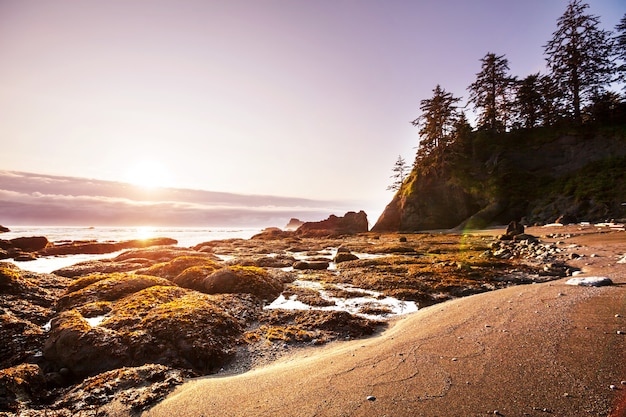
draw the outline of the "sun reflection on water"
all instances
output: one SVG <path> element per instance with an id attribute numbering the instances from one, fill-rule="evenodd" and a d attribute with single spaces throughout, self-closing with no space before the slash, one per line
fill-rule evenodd
<path id="1" fill-rule="evenodd" d="M 136 228 L 137 239 L 145 240 L 148 239 L 155 237 L 156 228 L 151 226 L 141 226 Z"/>

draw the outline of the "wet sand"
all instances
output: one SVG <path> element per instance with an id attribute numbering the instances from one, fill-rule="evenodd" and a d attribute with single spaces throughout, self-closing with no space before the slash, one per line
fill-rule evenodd
<path id="1" fill-rule="evenodd" d="M 527 232 L 537 235 L 572 233 L 569 237 L 555 236 L 567 245 L 578 245 L 567 250 L 584 256 L 569 263 L 582 269 L 584 276 L 608 276 L 616 285 L 596 288 L 566 285 L 567 278 L 546 283 L 517 286 L 458 299 L 422 309 L 416 313 L 398 319 L 384 332 L 371 338 L 345 342 L 335 342 L 323 347 L 301 350 L 276 362 L 239 375 L 201 378 L 185 383 L 159 404 L 142 414 L 152 417 L 229 415 L 234 416 L 472 416 L 486 415 L 521 416 L 625 416 L 626 410 L 626 335 L 618 332 L 626 332 L 626 263 L 616 263 L 626 255 L 626 231 L 599 233 L 592 228 L 582 232 L 577 228 L 531 229 Z"/>

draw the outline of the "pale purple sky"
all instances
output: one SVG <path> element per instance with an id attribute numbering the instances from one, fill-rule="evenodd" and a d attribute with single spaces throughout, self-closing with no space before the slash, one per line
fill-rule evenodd
<path id="1" fill-rule="evenodd" d="M 568 1 L 564 0 L 456 0 L 450 1 L 246 0 L 174 0 L 40 1 L 0 0 L 0 169 L 118 181 L 146 181 L 135 170 L 141 167 L 164 185 L 214 191 L 353 201 L 354 210 L 369 210 L 371 223 L 393 196 L 386 189 L 394 162 L 400 154 L 411 164 L 418 141 L 417 130 L 408 123 L 418 115 L 419 101 L 430 96 L 436 83 L 457 96 L 467 97 L 466 89 L 480 69 L 480 59 L 488 52 L 507 55 L 513 75 L 521 77 L 544 69 L 543 49 Z M 626 11 L 624 0 L 590 0 L 590 12 L 600 16 L 604 27 L 612 30 Z"/>

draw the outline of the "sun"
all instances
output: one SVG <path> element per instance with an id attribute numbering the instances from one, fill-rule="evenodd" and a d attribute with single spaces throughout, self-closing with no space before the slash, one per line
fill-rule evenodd
<path id="1" fill-rule="evenodd" d="M 170 176 L 165 166 L 156 159 L 138 159 L 131 163 L 126 173 L 126 181 L 130 183 L 144 188 L 151 189 L 170 186 Z"/>

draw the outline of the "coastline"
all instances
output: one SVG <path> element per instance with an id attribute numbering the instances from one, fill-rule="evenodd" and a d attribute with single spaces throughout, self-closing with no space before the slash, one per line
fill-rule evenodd
<path id="1" fill-rule="evenodd" d="M 237 376 L 200 378 L 183 384 L 163 401 L 142 415 L 149 417 L 165 416 L 174 412 L 179 416 L 228 414 L 234 416 L 274 415 L 279 416 L 393 415 L 397 416 L 508 415 L 555 416 L 592 415 L 618 417 L 625 415 L 626 367 L 626 336 L 617 332 L 626 330 L 626 263 L 617 263 L 626 253 L 626 233 L 588 231 L 577 236 L 578 228 L 559 228 L 558 232 L 574 236 L 553 238 L 577 246 L 570 248 L 583 256 L 570 261 L 582 269 L 584 276 L 600 275 L 610 277 L 615 285 L 598 288 L 566 285 L 567 278 L 545 283 L 516 286 L 462 298 L 424 308 L 413 314 L 397 319 L 393 325 L 378 336 L 349 342 L 336 342 L 326 347 L 303 351 L 268 365 Z"/>

